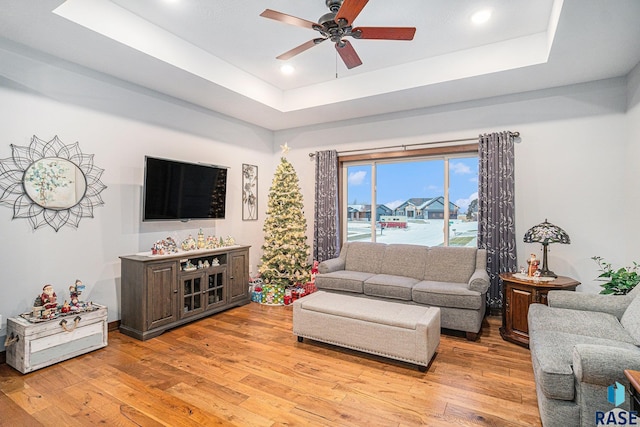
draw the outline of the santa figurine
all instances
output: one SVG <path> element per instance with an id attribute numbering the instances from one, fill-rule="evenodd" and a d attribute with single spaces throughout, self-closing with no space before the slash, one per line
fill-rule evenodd
<path id="1" fill-rule="evenodd" d="M 51 284 L 47 284 L 43 286 L 43 291 L 41 297 L 42 302 L 45 309 L 57 309 L 57 296 Z"/>
<path id="2" fill-rule="evenodd" d="M 311 283 L 315 283 L 315 279 L 318 273 L 319 273 L 318 268 L 319 262 L 314 260 L 313 265 L 311 271 Z"/>

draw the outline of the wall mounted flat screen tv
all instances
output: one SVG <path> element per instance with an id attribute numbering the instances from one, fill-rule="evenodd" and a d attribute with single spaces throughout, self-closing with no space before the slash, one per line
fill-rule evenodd
<path id="1" fill-rule="evenodd" d="M 151 221 L 174 220 L 187 221 L 193 219 L 221 219 L 225 217 L 227 168 L 204 164 L 189 163 L 145 156 L 145 178 L 143 190 L 143 221 Z"/>

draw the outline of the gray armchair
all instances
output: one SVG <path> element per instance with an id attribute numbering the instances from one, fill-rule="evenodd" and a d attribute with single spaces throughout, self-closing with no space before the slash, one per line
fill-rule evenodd
<path id="1" fill-rule="evenodd" d="M 614 296 L 565 291 L 551 291 L 548 295 L 548 305 L 531 304 L 528 316 L 531 354 L 540 414 L 544 427 L 596 426 L 596 411 L 606 412 L 616 407 L 608 401 L 608 387 L 618 382 L 628 388 L 629 384 L 623 372 L 626 369 L 640 370 L 640 285 L 626 296 Z M 629 398 L 617 408 L 629 411 Z"/>

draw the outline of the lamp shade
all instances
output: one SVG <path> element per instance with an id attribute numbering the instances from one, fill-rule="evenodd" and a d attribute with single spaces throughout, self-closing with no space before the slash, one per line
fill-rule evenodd
<path id="1" fill-rule="evenodd" d="M 540 242 L 543 246 L 543 265 L 540 271 L 540 275 L 544 277 L 557 277 L 553 271 L 549 270 L 547 263 L 547 248 L 550 243 L 555 243 L 570 244 L 570 237 L 563 229 L 550 223 L 546 220 L 542 223 L 534 226 L 527 231 L 524 236 L 524 242 L 529 243 Z"/>
<path id="2" fill-rule="evenodd" d="M 543 244 L 555 243 L 570 244 L 570 237 L 563 229 L 550 223 L 545 218 L 544 222 L 534 226 L 527 231 L 524 236 L 524 242 L 529 243 L 539 242 Z"/>

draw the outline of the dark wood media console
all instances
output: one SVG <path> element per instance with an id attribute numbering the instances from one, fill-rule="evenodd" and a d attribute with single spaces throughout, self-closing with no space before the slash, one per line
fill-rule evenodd
<path id="1" fill-rule="evenodd" d="M 236 245 L 217 249 L 188 251 L 170 255 L 137 255 L 121 256 L 121 317 L 120 332 L 138 339 L 145 340 L 160 335 L 166 330 L 210 315 L 229 308 L 250 303 L 250 296 L 248 291 L 249 273 L 249 246 Z M 197 266 L 200 260 L 204 266 L 190 271 L 184 271 L 187 261 Z"/>

